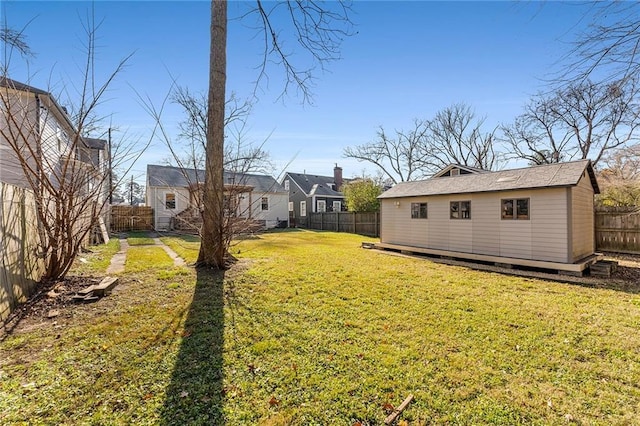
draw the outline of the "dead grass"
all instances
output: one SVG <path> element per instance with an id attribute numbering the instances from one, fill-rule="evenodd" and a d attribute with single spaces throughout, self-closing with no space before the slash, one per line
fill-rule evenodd
<path id="1" fill-rule="evenodd" d="M 233 248 L 238 264 L 224 274 L 189 268 L 173 268 L 162 251 L 133 250 L 122 285 L 112 295 L 95 304 L 79 306 L 58 322 L 42 319 L 41 327 L 17 330 L 0 343 L 0 417 L 2 423 L 57 424 L 181 424 L 278 425 L 293 424 L 380 425 L 390 409 L 412 392 L 416 399 L 400 417 L 409 424 L 635 424 L 640 400 L 640 298 L 635 287 L 628 291 L 586 287 L 478 271 L 358 248 L 365 237 L 324 232 L 273 232 L 240 243 Z M 196 250 L 197 242 L 169 241 L 174 249 Z"/>

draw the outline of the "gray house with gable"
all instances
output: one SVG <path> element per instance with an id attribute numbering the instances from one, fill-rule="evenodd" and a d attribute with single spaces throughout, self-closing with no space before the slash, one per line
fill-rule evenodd
<path id="1" fill-rule="evenodd" d="M 289 195 L 289 201 L 288 205 L 290 226 L 296 226 L 302 223 L 305 223 L 308 213 L 346 211 L 346 206 L 344 200 L 344 195 L 341 191 L 343 184 L 349 181 L 342 178 L 342 168 L 336 165 L 333 176 L 325 176 L 313 175 L 305 173 L 297 173 L 287 172 L 282 181 L 282 185 Z"/>

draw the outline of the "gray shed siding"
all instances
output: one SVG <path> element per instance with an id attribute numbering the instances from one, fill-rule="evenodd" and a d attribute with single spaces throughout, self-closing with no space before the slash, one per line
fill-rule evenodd
<path id="1" fill-rule="evenodd" d="M 494 192 L 381 199 L 381 242 L 391 244 L 503 257 L 566 263 L 573 262 L 569 255 L 569 218 L 567 212 L 571 190 L 566 187 Z M 507 198 L 530 198 L 530 220 L 502 220 L 500 216 L 501 200 Z M 471 201 L 471 219 L 449 219 L 449 201 Z M 428 219 L 411 219 L 411 202 L 428 202 Z"/>
<path id="2" fill-rule="evenodd" d="M 595 219 L 594 214 L 594 209 L 593 192 L 589 181 L 589 177 L 585 173 L 577 186 L 572 189 L 572 205 L 571 209 L 572 215 L 572 258 L 576 260 L 586 257 L 595 251 L 595 233 L 593 227 Z"/>

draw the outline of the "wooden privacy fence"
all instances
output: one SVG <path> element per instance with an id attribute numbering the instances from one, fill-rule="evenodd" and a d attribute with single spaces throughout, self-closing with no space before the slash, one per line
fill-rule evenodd
<path id="1" fill-rule="evenodd" d="M 365 235 L 375 237 L 379 236 L 379 228 L 380 224 L 378 212 L 327 212 L 323 213 L 308 213 L 305 221 L 302 219 L 300 225 L 309 229 L 326 230 L 351 233 Z"/>
<path id="2" fill-rule="evenodd" d="M 35 206 L 35 198 L 31 191 L 0 182 L 0 321 L 5 320 L 19 303 L 25 302 L 36 288 L 36 282 L 40 280 L 44 272 L 44 264 L 43 259 L 38 257 L 38 223 Z"/>
<path id="3" fill-rule="evenodd" d="M 612 251 L 632 253 L 640 253 L 640 206 L 635 207 L 596 207 L 595 222 L 596 244 L 597 250 L 606 251 Z"/>
<path id="4" fill-rule="evenodd" d="M 139 206 L 115 205 L 110 207 L 111 213 L 110 230 L 113 232 L 151 230 L 153 229 L 153 208 L 146 206 Z"/>

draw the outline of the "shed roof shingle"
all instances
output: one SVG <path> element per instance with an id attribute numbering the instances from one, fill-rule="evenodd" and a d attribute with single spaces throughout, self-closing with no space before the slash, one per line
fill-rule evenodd
<path id="1" fill-rule="evenodd" d="M 449 177 L 441 177 L 418 181 L 399 183 L 378 197 L 382 199 L 387 198 L 412 197 L 416 196 L 435 195 L 458 194 L 541 188 L 550 187 L 565 187 L 577 185 L 583 173 L 587 171 L 595 193 L 600 193 L 593 168 L 589 159 L 571 162 L 550 164 L 517 169 Z"/>

